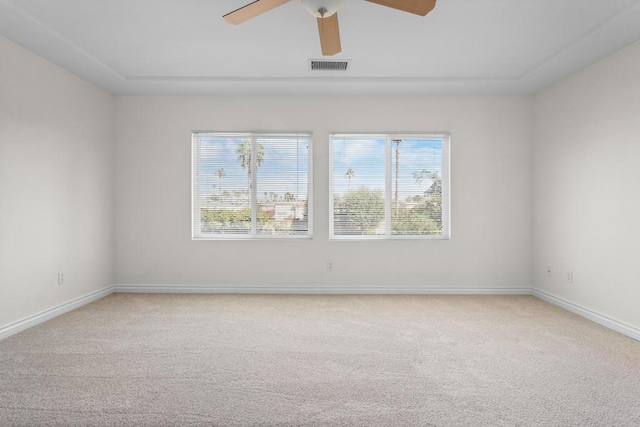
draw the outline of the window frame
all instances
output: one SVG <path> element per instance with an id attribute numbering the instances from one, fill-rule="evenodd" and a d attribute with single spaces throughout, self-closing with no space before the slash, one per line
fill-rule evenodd
<path id="1" fill-rule="evenodd" d="M 400 132 L 366 133 L 330 132 L 329 137 L 329 240 L 334 241 L 390 240 L 451 240 L 451 177 L 450 173 L 451 165 L 451 134 L 447 132 Z M 334 225 L 334 142 L 340 137 L 347 137 L 351 139 L 361 138 L 374 139 L 385 139 L 385 209 L 386 235 L 336 235 Z M 392 206 L 393 202 L 392 173 L 392 140 L 397 139 L 442 139 L 442 235 L 426 235 L 392 234 Z"/>
<path id="2" fill-rule="evenodd" d="M 248 131 L 244 132 L 230 131 L 193 131 L 191 145 L 191 239 L 200 241 L 215 240 L 243 241 L 250 240 L 312 240 L 313 234 L 313 133 L 309 131 Z M 200 140 L 207 137 L 218 138 L 251 138 L 252 152 L 256 152 L 256 139 L 262 137 L 291 136 L 296 135 L 303 136 L 308 139 L 307 158 L 307 216 L 308 225 L 306 234 L 290 235 L 263 235 L 257 234 L 257 179 L 256 156 L 252 156 L 250 167 L 252 172 L 251 187 L 251 231 L 247 234 L 224 234 L 202 233 L 201 216 L 195 214 L 203 208 L 201 204 L 199 174 L 200 168 Z"/>

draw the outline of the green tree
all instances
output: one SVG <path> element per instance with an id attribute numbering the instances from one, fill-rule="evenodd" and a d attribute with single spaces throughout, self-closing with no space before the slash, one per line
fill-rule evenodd
<path id="1" fill-rule="evenodd" d="M 348 182 L 348 192 L 350 189 L 350 183 L 351 179 L 355 176 L 355 173 L 353 169 L 351 168 L 349 168 L 346 173 L 345 175 L 347 176 Z"/>
<path id="2" fill-rule="evenodd" d="M 287 202 L 291 202 L 295 201 L 295 195 L 289 192 L 286 192 L 284 196 L 284 201 Z"/>
<path id="3" fill-rule="evenodd" d="M 223 209 L 201 209 L 202 232 L 211 232 L 213 231 L 222 233 L 229 232 L 248 231 L 251 227 L 251 213 L 250 209 L 237 210 Z"/>
<path id="4" fill-rule="evenodd" d="M 438 234 L 442 232 L 442 181 L 440 177 L 437 173 L 425 169 L 412 173 L 416 183 L 420 184 L 428 179 L 432 181 L 429 187 L 424 193 L 424 196 L 413 196 L 406 200 L 419 204 L 412 208 L 399 211 L 392 221 L 392 232 L 395 234 Z"/>
<path id="5" fill-rule="evenodd" d="M 251 167 L 252 159 L 252 143 L 250 139 L 245 139 L 236 149 L 237 159 L 240 163 L 242 168 L 245 169 L 246 168 L 248 172 L 248 189 L 250 195 L 252 186 L 252 165 Z M 264 158 L 264 147 L 260 144 L 256 144 L 257 150 L 255 161 L 256 169 L 260 166 Z"/>
<path id="6" fill-rule="evenodd" d="M 356 190 L 349 191 L 342 196 L 338 195 L 334 196 L 334 225 L 336 234 L 352 234 L 365 235 L 374 234 L 376 229 L 384 219 L 385 213 L 385 208 L 384 193 L 380 190 L 372 190 L 363 186 Z"/>
<path id="7" fill-rule="evenodd" d="M 423 205 L 425 213 L 432 218 L 440 229 L 442 228 L 442 180 L 438 173 L 424 170 L 419 173 L 421 177 L 427 176 L 431 181 L 431 185 L 425 192 L 425 201 Z"/>
<path id="8" fill-rule="evenodd" d="M 247 231 L 251 229 L 251 209 L 247 208 L 239 210 L 225 209 L 210 209 L 202 208 L 201 212 L 202 232 L 218 232 L 222 233 L 229 232 Z M 257 219 L 259 224 L 264 224 L 273 218 L 259 206 L 257 214 Z"/>
<path id="9" fill-rule="evenodd" d="M 442 230 L 427 211 L 417 206 L 416 208 L 406 209 L 399 210 L 397 217 L 393 218 L 392 229 L 392 234 L 411 235 L 426 235 L 437 234 Z"/>
<path id="10" fill-rule="evenodd" d="M 421 184 L 423 182 L 427 179 L 431 179 L 431 186 L 425 192 L 425 196 L 436 193 L 441 194 L 442 192 L 442 181 L 439 175 L 426 169 L 419 171 L 413 172 L 413 176 L 417 184 Z"/>

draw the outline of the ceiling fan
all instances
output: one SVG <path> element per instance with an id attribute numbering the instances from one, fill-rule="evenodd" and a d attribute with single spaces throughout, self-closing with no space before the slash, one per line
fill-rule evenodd
<path id="1" fill-rule="evenodd" d="M 302 4 L 317 20 L 322 52 L 326 56 L 335 55 L 341 51 L 341 47 L 337 11 L 341 7 L 345 0 L 300 0 Z M 240 24 L 291 1 L 292 0 L 256 0 L 242 7 L 223 16 L 224 21 L 233 24 Z M 435 7 L 436 0 L 364 0 L 377 4 L 418 15 L 424 16 Z"/>

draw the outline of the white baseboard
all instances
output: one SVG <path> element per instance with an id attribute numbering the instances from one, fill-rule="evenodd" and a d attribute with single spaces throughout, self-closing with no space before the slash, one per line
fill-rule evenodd
<path id="1" fill-rule="evenodd" d="M 502 287 L 486 288 L 448 287 L 399 287 L 317 286 L 310 287 L 278 286 L 197 286 L 163 285 L 131 285 L 121 284 L 94 292 L 16 322 L 0 327 L 0 340 L 15 334 L 94 301 L 114 293 L 148 293 L 219 294 L 327 294 L 392 295 L 532 295 L 542 300 L 572 312 L 599 324 L 640 341 L 640 328 L 629 325 L 602 314 L 562 299 L 537 289 L 518 287 L 509 288 Z"/>
<path id="2" fill-rule="evenodd" d="M 4 326 L 0 327 L 0 340 L 1 340 L 56 317 L 113 293 L 113 287 L 108 287 L 101 290 L 88 294 L 52 308 Z"/>
<path id="3" fill-rule="evenodd" d="M 588 319 L 608 328 L 640 341 L 640 329 L 614 319 L 610 317 L 565 300 L 540 290 L 532 289 L 530 294 L 542 300 L 574 313 Z"/>
<path id="4" fill-rule="evenodd" d="M 496 288 L 439 287 L 424 287 L 414 286 L 404 287 L 376 286 L 372 287 L 350 286 L 193 286 L 171 285 L 135 285 L 121 284 L 114 286 L 114 292 L 119 293 L 191 293 L 214 294 L 337 294 L 371 294 L 375 295 L 394 294 L 408 295 L 412 294 L 431 295 L 531 295 L 531 288 L 508 288 L 504 287 Z"/>
<path id="5" fill-rule="evenodd" d="M 539 290 L 526 287 L 502 287 L 480 288 L 458 287 L 395 287 L 383 286 L 371 287 L 349 286 L 200 286 L 166 285 L 141 285 L 122 284 L 114 286 L 113 291 L 117 293 L 136 293 L 233 294 L 297 294 L 306 295 L 321 294 L 387 295 L 515 295 L 531 295 L 579 315 L 604 326 L 640 341 L 640 329 L 616 320 L 594 311 L 569 302 Z"/>

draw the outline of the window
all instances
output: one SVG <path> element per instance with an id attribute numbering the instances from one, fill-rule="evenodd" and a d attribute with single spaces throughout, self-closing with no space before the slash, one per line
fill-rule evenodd
<path id="1" fill-rule="evenodd" d="M 374 135 L 332 134 L 331 139 L 331 169 L 330 234 L 331 239 L 381 239 L 406 238 L 449 239 L 449 136 L 441 134 L 401 135 L 388 134 Z"/>
<path id="2" fill-rule="evenodd" d="M 192 185 L 193 239 L 294 238 L 311 238 L 311 133 L 299 133 L 259 134 L 253 133 L 194 133 L 192 145 Z"/>

